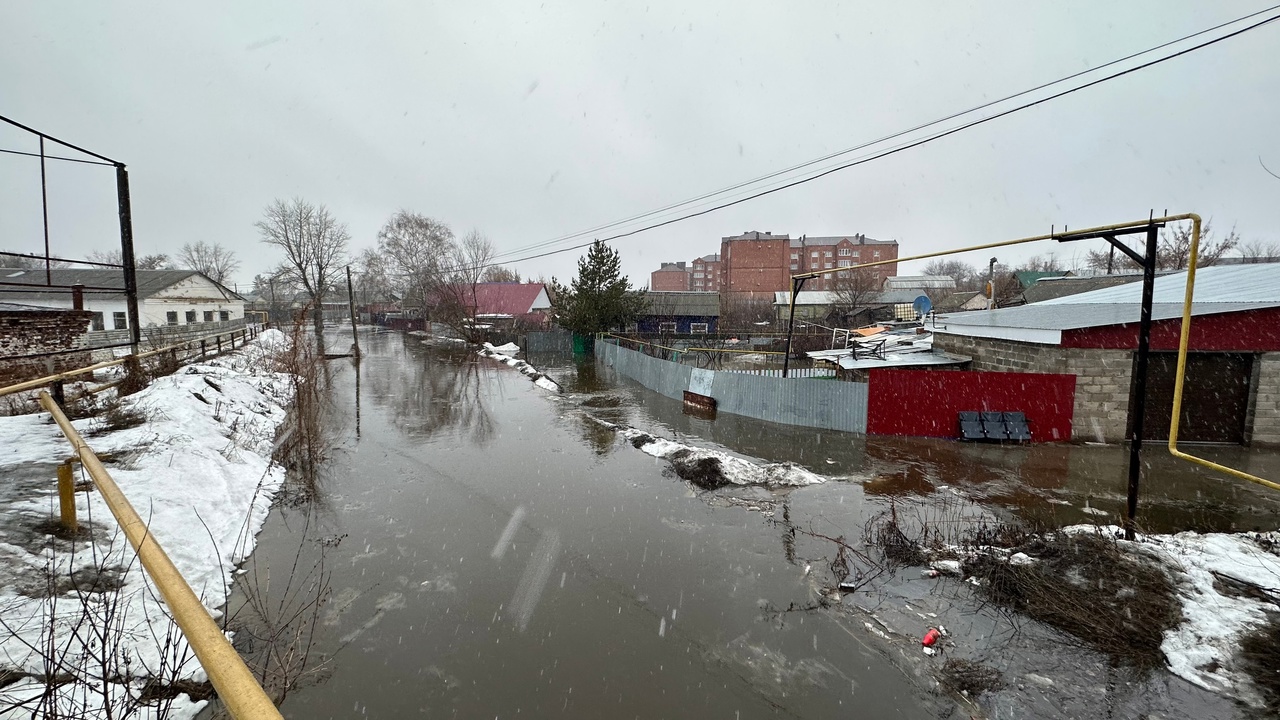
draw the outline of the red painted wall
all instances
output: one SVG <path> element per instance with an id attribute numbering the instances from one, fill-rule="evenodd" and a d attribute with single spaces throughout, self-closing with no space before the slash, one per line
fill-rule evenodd
<path id="1" fill-rule="evenodd" d="M 868 434 L 955 438 L 959 436 L 957 413 L 963 411 L 1023 411 L 1028 418 L 1033 442 L 1069 441 L 1072 436 L 1072 422 L 1076 376 L 1069 374 L 1057 374 L 932 370 L 874 369 L 869 372 Z"/>
<path id="2" fill-rule="evenodd" d="M 1203 315 L 1192 318 L 1189 345 L 1190 350 L 1229 352 L 1280 352 L 1280 307 L 1214 315 Z M 1126 349 L 1137 350 L 1139 325 L 1135 323 L 1062 331 L 1062 346 L 1071 348 Z M 1177 350 L 1181 328 L 1181 319 L 1153 321 L 1151 343 L 1152 350 Z"/>

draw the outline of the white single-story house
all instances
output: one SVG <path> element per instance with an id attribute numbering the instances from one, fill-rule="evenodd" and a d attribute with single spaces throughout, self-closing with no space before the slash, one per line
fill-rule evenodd
<path id="1" fill-rule="evenodd" d="M 83 285 L 83 309 L 91 313 L 91 331 L 128 329 L 128 317 L 123 272 L 117 269 L 56 268 L 47 282 L 45 269 L 0 268 L 0 294 L 5 301 L 30 304 L 53 308 L 73 308 L 73 295 L 67 288 L 75 284 Z M 245 298 L 195 270 L 136 270 L 140 321 L 143 328 L 175 326 L 244 320 Z"/>

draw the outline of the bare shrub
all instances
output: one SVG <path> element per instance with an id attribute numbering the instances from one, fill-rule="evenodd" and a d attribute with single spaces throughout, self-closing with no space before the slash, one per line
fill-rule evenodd
<path id="1" fill-rule="evenodd" d="M 948 688 L 972 698 L 988 691 L 998 690 L 1004 686 L 1002 675 L 998 670 L 971 660 L 953 658 L 946 661 L 940 672 L 940 681 Z"/>

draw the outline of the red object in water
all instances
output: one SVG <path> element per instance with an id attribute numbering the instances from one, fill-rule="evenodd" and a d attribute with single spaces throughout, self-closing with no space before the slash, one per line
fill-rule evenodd
<path id="1" fill-rule="evenodd" d="M 923 637 L 922 641 L 922 645 L 926 647 L 932 647 L 938 642 L 941 637 L 941 633 L 935 628 L 930 628 Z"/>

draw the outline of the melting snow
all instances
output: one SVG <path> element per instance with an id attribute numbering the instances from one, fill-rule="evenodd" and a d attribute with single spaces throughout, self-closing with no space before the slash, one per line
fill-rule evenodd
<path id="1" fill-rule="evenodd" d="M 86 439 L 97 454 L 127 451 L 132 458 L 109 471 L 184 577 L 216 618 L 226 602 L 236 568 L 251 552 L 285 472 L 270 460 L 276 428 L 284 421 L 291 392 L 290 377 L 266 370 L 266 353 L 288 341 L 280 331 L 268 330 L 241 351 L 156 379 L 148 388 L 121 401 L 124 406 L 144 411 L 148 418 L 144 425 Z M 0 557 L 0 605 L 11 633 L 0 639 L 0 663 L 38 675 L 46 672 L 41 656 L 31 648 L 41 646 L 48 621 L 49 601 L 20 592 L 19 586 L 53 568 L 58 577 L 99 568 L 128 567 L 118 594 L 123 628 L 116 654 L 131 656 L 132 682 L 139 682 L 146 669 L 162 666 L 155 636 L 163 638 L 170 620 L 164 606 L 152 593 L 144 573 L 97 492 L 75 494 L 79 519 L 100 530 L 90 543 L 79 541 L 73 554 L 68 543 L 45 536 L 23 547 L 5 542 Z M 38 523 L 56 514 L 56 486 L 52 464 L 72 454 L 70 445 L 45 413 L 0 418 L 0 436 L 6 439 L 0 454 L 0 470 L 22 473 L 21 466 L 40 463 L 48 473 L 47 491 L 12 496 L 0 511 L 6 519 L 0 537 L 20 541 Z M 73 590 L 60 594 L 52 624 L 56 642 L 70 658 L 86 654 L 83 626 L 76 630 L 84 608 Z M 43 694 L 45 683 L 24 679 L 3 689 L 6 703 Z M 57 703 L 68 708 L 88 697 L 102 697 L 78 682 L 59 687 Z M 179 633 L 177 650 L 186 657 L 181 676 L 203 681 L 204 674 Z M 183 697 L 175 704 L 173 717 L 192 717 L 206 704 Z M 90 706 L 82 717 L 107 717 L 121 710 Z M 104 668 L 100 662 L 86 661 L 85 673 L 101 678 Z M 84 434 L 100 421 L 86 418 L 73 423 Z"/>

